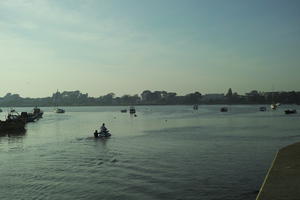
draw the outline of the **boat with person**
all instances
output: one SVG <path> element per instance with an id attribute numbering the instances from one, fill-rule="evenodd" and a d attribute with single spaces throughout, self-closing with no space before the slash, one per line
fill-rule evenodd
<path id="1" fill-rule="evenodd" d="M 111 135 L 112 134 L 108 132 L 110 131 L 105 131 L 107 132 L 102 131 L 98 132 L 98 130 L 95 130 L 94 135 L 95 138 L 109 138 Z"/>
<path id="2" fill-rule="evenodd" d="M 112 134 L 108 132 L 110 131 L 106 128 L 104 122 L 100 128 L 100 129 L 99 133 L 98 130 L 95 130 L 94 135 L 95 138 L 109 138 L 111 135 Z"/>

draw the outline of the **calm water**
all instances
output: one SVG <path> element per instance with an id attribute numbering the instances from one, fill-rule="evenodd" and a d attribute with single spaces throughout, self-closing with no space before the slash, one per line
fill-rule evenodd
<path id="1" fill-rule="evenodd" d="M 56 114 L 52 112 L 53 108 L 41 108 L 45 111 L 44 118 L 35 123 L 28 124 L 26 134 L 17 136 L 0 136 L 0 199 L 60 199 L 128 199 L 132 200 L 151 199 L 180 199 L 189 200 L 194 199 L 213 200 L 254 200 L 267 171 L 276 152 L 279 148 L 300 140 L 300 115 L 283 115 L 284 105 L 278 111 L 258 112 L 258 106 L 231 106 L 228 113 L 219 113 L 220 106 L 199 106 L 199 111 L 193 111 L 191 106 L 142 106 L 136 107 L 138 117 L 132 117 L 127 113 L 119 113 L 125 107 L 66 107 L 66 114 Z M 94 139 L 92 133 L 99 127 L 103 121 L 114 135 L 109 140 Z M 17 108 L 16 111 L 30 111 L 30 108 Z M 300 108 L 295 105 L 290 108 Z M 5 117 L 2 112 L 0 117 Z"/>

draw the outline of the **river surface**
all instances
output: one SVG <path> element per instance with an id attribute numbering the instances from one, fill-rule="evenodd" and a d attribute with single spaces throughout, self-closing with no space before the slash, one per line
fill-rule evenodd
<path id="1" fill-rule="evenodd" d="M 284 146 L 300 140 L 300 114 L 290 115 L 285 115 L 283 111 L 288 107 L 300 110 L 299 106 L 282 106 L 277 111 L 258 112 L 259 106 L 229 106 L 229 112 L 225 113 L 218 112 L 221 106 L 202 106 L 196 111 L 192 111 L 192 106 L 136 106 L 137 117 L 119 111 L 127 107 L 65 107 L 66 114 L 57 114 L 53 112 L 53 108 L 44 108 L 44 117 L 37 122 L 26 124 L 26 133 L 14 136 L 0 136 L 0 200 L 34 199 L 49 200 L 78 199 L 91 200 L 98 199 L 117 200 L 139 200 L 174 199 L 191 200 L 197 199 L 206 200 L 254 200 L 270 165 L 278 149 Z M 112 134 L 111 138 L 106 140 L 93 138 L 93 132 L 104 122 Z M 30 111 L 31 108 L 14 108 L 18 111 Z M 6 113 L 2 112 L 0 118 L 4 117 Z"/>

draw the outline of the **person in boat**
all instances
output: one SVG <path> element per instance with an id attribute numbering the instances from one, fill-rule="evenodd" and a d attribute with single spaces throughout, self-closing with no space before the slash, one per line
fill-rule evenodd
<path id="1" fill-rule="evenodd" d="M 106 133 L 107 131 L 108 133 L 107 127 L 106 129 L 105 124 L 104 122 L 100 128 L 100 132 Z"/>

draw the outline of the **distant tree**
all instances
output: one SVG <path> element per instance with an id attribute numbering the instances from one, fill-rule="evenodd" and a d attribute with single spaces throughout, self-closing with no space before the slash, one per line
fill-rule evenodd
<path id="1" fill-rule="evenodd" d="M 151 100 L 151 96 L 152 92 L 150 90 L 146 90 L 141 93 L 142 101 L 143 102 L 145 103 L 150 101 Z"/>
<path id="2" fill-rule="evenodd" d="M 103 104 L 111 105 L 113 101 L 113 99 L 115 95 L 114 93 L 109 93 L 106 95 L 102 96 L 102 98 L 101 99 Z"/>
<path id="3" fill-rule="evenodd" d="M 143 104 L 144 103 L 157 104 L 161 103 L 161 102 L 163 95 L 165 95 L 166 92 L 164 91 L 156 91 L 152 92 L 148 90 L 144 90 L 146 91 L 143 91 L 141 95 L 142 99 Z"/>
<path id="4" fill-rule="evenodd" d="M 196 104 L 200 103 L 201 97 L 202 97 L 201 93 L 197 92 L 193 93 L 191 93 L 186 95 L 185 98 L 184 102 L 188 104 Z"/>
<path id="5" fill-rule="evenodd" d="M 233 93 L 231 88 L 229 88 L 227 94 L 225 96 L 230 98 L 231 96 L 232 98 Z"/>

